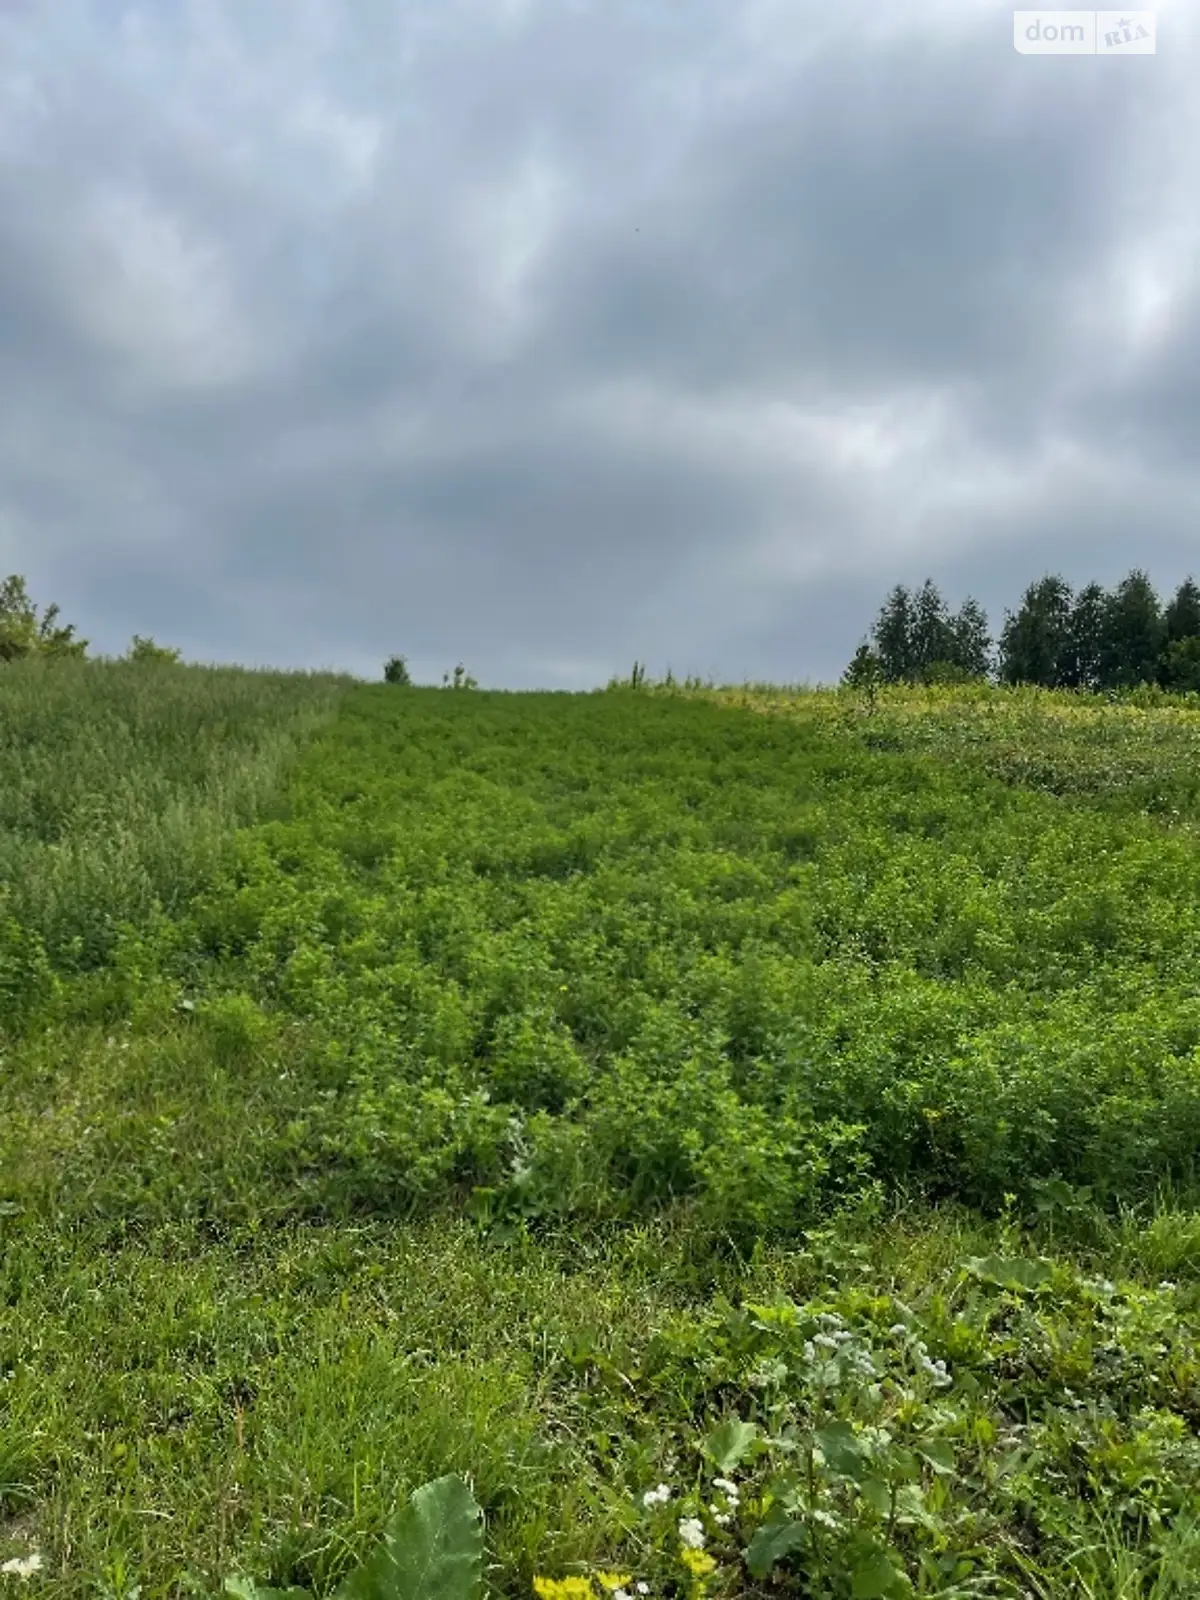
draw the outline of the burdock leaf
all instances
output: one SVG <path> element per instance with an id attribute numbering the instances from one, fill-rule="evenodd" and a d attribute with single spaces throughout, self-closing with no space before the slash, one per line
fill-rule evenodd
<path id="1" fill-rule="evenodd" d="M 421 1486 L 386 1525 L 383 1542 L 360 1567 L 347 1576 L 337 1592 L 338 1600 L 476 1600 L 482 1583 L 483 1559 L 482 1513 L 467 1485 L 459 1476 L 450 1475 Z"/>
<path id="2" fill-rule="evenodd" d="M 703 1441 L 703 1451 L 722 1473 L 728 1473 L 738 1466 L 759 1436 L 759 1431 L 756 1425 L 735 1419 L 731 1419 L 719 1425 L 710 1432 Z"/>

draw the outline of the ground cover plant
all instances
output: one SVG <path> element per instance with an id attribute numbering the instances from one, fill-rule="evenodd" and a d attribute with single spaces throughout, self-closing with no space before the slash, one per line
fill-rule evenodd
<path id="1" fill-rule="evenodd" d="M 12 663 L 0 678 L 1 878 L 8 896 L 0 981 L 0 1580 L 49 1596 L 364 1591 L 360 1563 L 390 1582 L 379 1539 L 422 1484 L 459 1477 L 483 1516 L 485 1594 L 1187 1596 L 1200 1583 L 1200 1219 L 1193 1202 L 1200 1115 L 1200 1000 L 1193 707 L 1160 695 L 1114 703 L 996 688 L 787 694 L 645 684 L 585 696 L 470 693 L 72 661 Z M 164 816 L 177 833 L 220 841 L 192 856 L 160 845 Z"/>

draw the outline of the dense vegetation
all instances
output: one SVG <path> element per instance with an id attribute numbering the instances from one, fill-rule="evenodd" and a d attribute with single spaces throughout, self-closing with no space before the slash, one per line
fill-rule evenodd
<path id="1" fill-rule="evenodd" d="M 0 673 L 0 1007 L 0 1561 L 27 1563 L 31 1593 L 117 1599 L 214 1592 L 233 1570 L 331 1593 L 415 1485 L 454 1471 L 469 1476 L 486 1517 L 489 1593 L 600 1594 L 602 1571 L 625 1593 L 727 1596 L 1190 1595 L 1200 1582 L 1200 1214 L 1193 1208 L 1200 1113 L 1197 703 L 1150 690 L 1117 702 L 993 687 L 802 694 L 619 687 L 590 696 L 443 692 L 149 664 L 23 660 Z"/>
<path id="2" fill-rule="evenodd" d="M 863 642 L 846 672 L 846 683 L 860 688 L 876 683 L 966 681 L 994 676 L 1002 683 L 1092 691 L 1124 690 L 1145 684 L 1179 692 L 1200 691 L 1200 587 L 1188 577 L 1164 606 L 1145 571 L 1135 570 L 1108 592 L 1093 581 L 1074 593 L 1062 577 L 1051 574 L 1029 585 L 1016 612 L 1008 612 L 994 652 L 986 612 L 972 597 L 952 614 L 935 583 L 928 579 L 915 593 L 898 584 L 887 598 L 873 625 L 870 643 Z"/>

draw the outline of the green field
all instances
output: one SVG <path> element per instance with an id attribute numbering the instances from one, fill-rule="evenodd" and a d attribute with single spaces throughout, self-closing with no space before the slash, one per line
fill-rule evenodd
<path id="1" fill-rule="evenodd" d="M 0 1559 L 40 1565 L 0 1583 L 33 1597 L 215 1595 L 234 1573 L 330 1595 L 414 1486 L 452 1471 L 469 1479 L 486 1518 L 488 1595 L 531 1596 L 537 1575 L 601 1596 L 603 1570 L 659 1596 L 1190 1597 L 1200 1582 L 1200 699 L 992 689 L 841 691 L 612 689 L 587 695 L 458 692 L 183 666 L 27 661 L 0 668 Z M 711 1572 L 683 1561 L 679 1519 L 698 1520 Z"/>

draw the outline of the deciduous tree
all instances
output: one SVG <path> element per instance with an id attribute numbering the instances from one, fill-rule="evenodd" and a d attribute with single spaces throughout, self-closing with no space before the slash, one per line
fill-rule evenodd
<path id="1" fill-rule="evenodd" d="M 0 661 L 13 661 L 33 655 L 56 657 L 85 657 L 88 640 L 75 638 L 75 625 L 55 626 L 60 608 L 55 604 L 50 605 L 39 620 L 37 608 L 29 598 L 25 578 L 14 573 L 0 583 Z"/>
<path id="2" fill-rule="evenodd" d="M 1166 639 L 1166 630 L 1160 601 L 1147 574 L 1142 569 L 1134 569 L 1117 586 L 1109 597 L 1105 610 L 1101 656 L 1101 687 L 1118 688 L 1157 682 L 1161 657 Z"/>
<path id="3" fill-rule="evenodd" d="M 129 648 L 124 659 L 131 662 L 146 664 L 174 664 L 179 662 L 182 652 L 177 648 L 158 645 L 152 637 L 145 637 L 134 634 Z"/>
<path id="4" fill-rule="evenodd" d="M 1000 639 L 1000 678 L 1008 684 L 1028 683 L 1049 687 L 1065 687 L 1070 671 L 1070 626 L 1072 611 L 1071 588 L 1060 575 L 1048 575 L 1028 586 L 1017 611 L 1008 613 Z"/>
<path id="5" fill-rule="evenodd" d="M 1189 638 L 1200 637 L 1200 588 L 1189 575 L 1181 584 L 1163 613 L 1167 645 Z"/>
<path id="6" fill-rule="evenodd" d="M 1084 690 L 1096 690 L 1101 680 L 1104 628 L 1108 597 L 1099 583 L 1091 582 L 1078 591 L 1071 608 L 1069 621 L 1064 686 Z"/>

